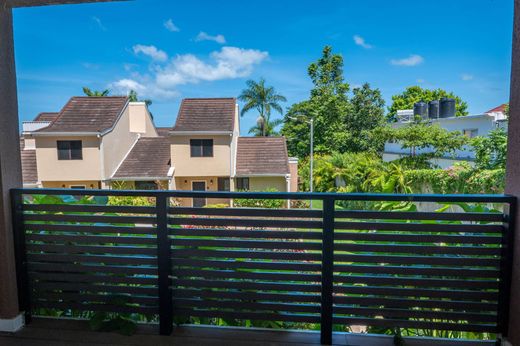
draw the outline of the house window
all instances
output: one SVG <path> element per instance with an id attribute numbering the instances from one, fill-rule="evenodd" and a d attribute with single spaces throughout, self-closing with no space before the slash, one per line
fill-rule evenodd
<path id="1" fill-rule="evenodd" d="M 86 189 L 86 186 L 84 185 L 70 185 L 70 188 L 73 189 Z"/>
<path id="2" fill-rule="evenodd" d="M 58 160 L 82 160 L 82 141 L 57 141 Z"/>
<path id="3" fill-rule="evenodd" d="M 223 177 L 219 177 L 218 180 L 218 191 L 230 191 L 230 178 Z"/>
<path id="4" fill-rule="evenodd" d="M 158 186 L 156 182 L 150 181 L 136 181 L 135 184 L 135 189 L 138 190 L 158 190 Z"/>
<path id="5" fill-rule="evenodd" d="M 191 157 L 213 157 L 213 139 L 191 139 L 190 142 L 190 147 Z"/>
<path id="6" fill-rule="evenodd" d="M 249 190 L 249 178 L 237 178 L 236 181 L 236 189 L 239 190 Z"/>
<path id="7" fill-rule="evenodd" d="M 463 132 L 463 134 L 469 138 L 473 138 L 477 136 L 478 136 L 478 129 L 464 129 Z"/>

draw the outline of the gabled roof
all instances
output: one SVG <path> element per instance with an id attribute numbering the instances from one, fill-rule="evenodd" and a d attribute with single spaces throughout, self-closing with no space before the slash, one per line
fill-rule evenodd
<path id="1" fill-rule="evenodd" d="M 235 118 L 236 106 L 236 98 L 187 98 L 182 101 L 173 131 L 203 132 L 212 131 L 233 131 Z"/>
<path id="2" fill-rule="evenodd" d="M 144 137 L 139 139 L 112 178 L 113 180 L 129 178 L 166 178 L 170 169 L 170 139 L 167 137 Z"/>
<path id="3" fill-rule="evenodd" d="M 282 175 L 289 174 L 288 157 L 285 137 L 238 137 L 236 168 L 236 173 L 238 176 L 257 175 Z"/>
<path id="4" fill-rule="evenodd" d="M 168 136 L 171 129 L 170 127 L 156 127 L 156 130 L 159 136 L 163 137 L 167 137 Z"/>
<path id="5" fill-rule="evenodd" d="M 36 150 L 25 150 L 25 142 L 24 137 L 20 138 L 20 142 L 21 160 L 22 168 L 23 184 L 33 184 L 37 183 L 38 179 L 37 168 L 36 154 Z"/>
<path id="6" fill-rule="evenodd" d="M 485 112 L 486 114 L 489 113 L 505 112 L 507 105 L 508 104 L 503 104 L 499 106 L 489 110 Z"/>
<path id="7" fill-rule="evenodd" d="M 127 97 L 115 96 L 117 97 L 72 97 L 59 113 L 55 120 L 47 127 L 36 132 L 102 132 L 112 127 L 115 123 L 126 105 L 128 101 Z"/>
<path id="8" fill-rule="evenodd" d="M 60 112 L 43 112 L 39 114 L 38 114 L 34 120 L 32 121 L 39 122 L 51 122 L 55 120 L 58 117 L 59 113 Z"/>

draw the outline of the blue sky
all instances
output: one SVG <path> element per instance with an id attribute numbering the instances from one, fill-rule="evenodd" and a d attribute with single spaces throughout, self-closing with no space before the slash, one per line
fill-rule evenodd
<path id="1" fill-rule="evenodd" d="M 451 90 L 467 101 L 471 113 L 483 112 L 508 100 L 513 6 L 513 0 L 447 0 L 425 1 L 411 0 L 265 1 L 191 1 L 138 0 L 125 2 L 15 9 L 15 32 L 20 114 L 22 120 L 30 120 L 41 111 L 59 111 L 71 95 L 82 95 L 82 85 L 97 89 L 110 88 L 114 94 L 123 93 L 131 86 L 142 96 L 153 100 L 152 110 L 157 126 L 173 126 L 181 98 L 187 97 L 236 97 L 243 88 L 246 80 L 263 77 L 288 99 L 287 106 L 307 98 L 312 85 L 307 75 L 307 66 L 318 58 L 324 45 L 330 45 L 345 58 L 345 79 L 354 87 L 366 82 L 381 90 L 388 106 L 393 95 L 412 85 Z M 251 113 L 240 120 L 243 134 L 255 123 L 256 115 Z"/>

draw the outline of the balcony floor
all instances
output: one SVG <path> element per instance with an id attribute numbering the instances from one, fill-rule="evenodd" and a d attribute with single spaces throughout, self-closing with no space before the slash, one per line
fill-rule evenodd
<path id="1" fill-rule="evenodd" d="M 160 336 L 156 334 L 157 327 L 151 326 L 140 326 L 137 333 L 132 336 L 124 336 L 114 333 L 96 332 L 89 330 L 87 322 L 74 320 L 35 319 L 32 323 L 19 332 L 12 334 L 0 334 L 0 346 L 88 346 L 92 345 L 115 346 L 151 346 L 180 345 L 185 346 L 198 345 L 252 346 L 267 345 L 271 346 L 292 345 L 320 345 L 319 332 L 302 332 L 258 330 L 230 328 L 200 327 L 182 327 L 176 328 L 171 336 Z M 366 346 L 393 346 L 392 336 L 379 336 L 375 337 L 343 333 L 335 333 L 333 339 L 333 345 Z M 412 338 L 406 340 L 406 345 L 415 346 L 423 345 L 448 346 L 452 345 L 467 346 L 493 345 L 493 342 L 454 342 L 454 340 L 437 340 Z"/>

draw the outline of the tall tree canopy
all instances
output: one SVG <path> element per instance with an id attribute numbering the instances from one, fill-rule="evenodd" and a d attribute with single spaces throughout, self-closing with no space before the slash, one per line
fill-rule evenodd
<path id="1" fill-rule="evenodd" d="M 91 90 L 91 89 L 87 87 L 84 87 L 82 88 L 85 95 L 89 97 L 104 97 L 109 96 L 110 92 L 109 88 L 101 91 L 95 90 Z"/>
<path id="2" fill-rule="evenodd" d="M 349 95 L 350 85 L 344 80 L 343 69 L 343 56 L 332 53 L 332 47 L 326 46 L 322 52 L 322 56 L 308 67 L 308 74 L 314 85 L 309 99 L 291 106 L 284 119 L 284 125 L 281 131 L 288 139 L 288 149 L 290 154 L 301 158 L 309 155 L 310 135 L 308 120 L 314 118 L 315 131 L 314 136 L 315 152 L 320 153 L 345 152 L 356 152 L 375 149 L 375 146 L 380 148 L 382 143 L 372 143 L 366 134 L 384 122 L 384 102 L 379 91 L 373 89 L 367 84 L 353 90 L 352 99 Z"/>
<path id="3" fill-rule="evenodd" d="M 397 120 L 396 116 L 398 110 L 413 109 L 415 103 L 421 101 L 428 102 L 434 100 L 438 100 L 444 97 L 456 99 L 456 116 L 464 116 L 468 115 L 467 107 L 467 103 L 463 101 L 460 97 L 456 96 L 453 92 L 449 92 L 442 89 L 425 89 L 418 86 L 410 86 L 403 92 L 392 97 L 392 105 L 388 108 L 389 113 L 387 115 L 388 121 L 393 122 Z"/>
<path id="4" fill-rule="evenodd" d="M 238 98 L 241 101 L 245 103 L 241 111 L 241 116 L 250 111 L 255 110 L 258 114 L 257 126 L 250 129 L 250 133 L 253 133 L 258 136 L 268 136 L 274 134 L 275 130 L 275 127 L 279 125 L 279 121 L 271 121 L 271 112 L 274 110 L 283 115 L 282 103 L 287 101 L 283 95 L 277 93 L 274 87 L 270 86 L 266 86 L 265 79 L 262 78 L 257 82 L 253 80 L 249 80 L 246 82 L 247 88 L 242 91 Z"/>

